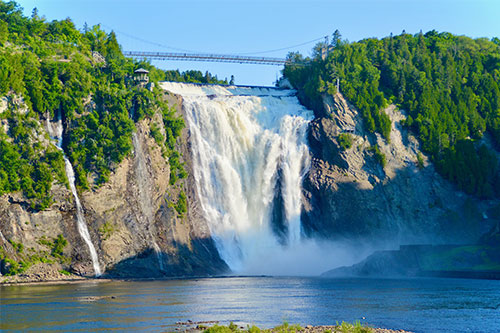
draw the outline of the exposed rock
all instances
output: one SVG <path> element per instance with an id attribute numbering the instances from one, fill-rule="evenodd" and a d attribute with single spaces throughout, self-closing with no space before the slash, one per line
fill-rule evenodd
<path id="1" fill-rule="evenodd" d="M 386 329 L 384 328 L 375 328 L 368 326 L 361 326 L 359 329 L 350 324 L 345 324 L 341 325 L 337 324 L 338 325 L 323 325 L 317 326 L 307 325 L 304 327 L 294 325 L 286 329 L 281 326 L 269 329 L 261 330 L 264 332 L 277 333 L 282 332 L 287 330 L 299 333 L 322 333 L 327 332 L 332 333 L 355 332 L 386 333 L 411 333 L 410 331 Z M 177 323 L 178 326 L 175 330 L 177 331 L 190 332 L 204 332 L 208 327 L 212 327 L 214 324 L 218 324 L 218 322 L 209 321 L 203 322 L 191 322 L 189 321 L 185 323 Z M 245 330 L 245 327 L 240 327 L 241 330 Z M 202 325 L 196 325 L 194 324 L 201 324 Z M 229 328 L 222 326 L 228 329 L 229 331 Z"/>
<path id="2" fill-rule="evenodd" d="M 219 274 L 228 269 L 225 263 L 220 259 L 206 224 L 201 215 L 194 185 L 189 145 L 189 131 L 184 129 L 178 148 L 182 154 L 189 177 L 172 186 L 169 182 L 170 172 L 168 161 L 162 154 L 162 149 L 150 135 L 150 123 L 154 121 L 165 134 L 162 117 L 159 111 L 150 119 L 145 119 L 136 124 L 136 150 L 113 170 L 108 182 L 101 187 L 83 192 L 80 196 L 91 239 L 97 251 L 100 264 L 107 276 L 126 277 L 201 276 Z M 69 242 L 64 248 L 63 255 L 70 259 L 62 268 L 81 276 L 94 276 L 88 248 L 78 233 L 76 219 L 76 210 L 71 192 L 64 185 L 54 184 L 51 193 L 55 203 L 48 209 L 41 211 L 33 211 L 21 193 L 11 193 L 0 197 L 0 248 L 11 260 L 18 261 L 23 257 L 8 241 L 21 244 L 34 253 L 50 253 L 50 249 L 39 241 L 43 239 L 50 241 L 60 234 Z M 188 210 L 184 217 L 179 217 L 173 206 L 181 190 L 186 192 Z M 181 99 L 174 96 L 166 96 L 172 105 L 176 104 L 178 112 L 182 114 Z M 48 142 L 46 133 L 36 138 Z"/>
<path id="3" fill-rule="evenodd" d="M 205 223 L 201 218 L 197 208 L 199 204 L 193 186 L 190 152 L 188 145 L 188 130 L 184 129 L 179 148 L 184 158 L 189 176 L 187 180 L 179 186 L 169 185 L 170 171 L 167 160 L 163 157 L 161 148 L 149 134 L 150 122 L 155 121 L 164 132 L 161 114 L 157 114 L 150 120 L 143 120 L 137 124 L 136 138 L 138 142 L 134 149 L 140 150 L 120 164 L 108 183 L 94 192 L 86 192 L 83 196 L 85 205 L 89 210 L 88 214 L 94 222 L 93 227 L 96 238 L 100 240 L 100 257 L 103 264 L 108 267 L 110 276 L 125 277 L 151 277 L 219 274 L 228 268 L 219 257 Z M 188 202 L 188 211 L 185 217 L 180 217 L 170 203 L 174 203 L 181 189 L 186 191 Z M 168 96 L 170 104 L 178 106 L 178 111 L 182 113 L 181 100 L 174 96 Z"/>
<path id="4" fill-rule="evenodd" d="M 13 276 L 0 276 L 0 283 L 11 283 L 9 284 L 18 283 L 27 283 L 53 281 L 62 281 L 60 280 L 70 281 L 85 280 L 79 275 L 63 273 L 61 265 L 57 264 L 38 263 L 32 266 L 25 272 L 21 274 Z"/>
<path id="5" fill-rule="evenodd" d="M 483 279 L 500 279 L 500 266 L 494 263 L 500 262 L 500 252 L 498 247 L 478 245 L 412 245 L 408 246 L 401 246 L 399 250 L 383 251 L 377 251 L 360 262 L 351 266 L 333 269 L 322 274 L 325 277 L 415 277 L 419 276 L 436 277 L 474 278 Z"/>
<path id="6" fill-rule="evenodd" d="M 365 132 L 358 111 L 344 100 L 341 94 L 324 97 L 324 117 L 316 118 L 310 125 L 310 143 L 313 156 L 311 167 L 304 181 L 304 206 L 302 218 L 305 235 L 330 239 L 369 239 L 378 241 L 388 246 L 404 243 L 451 242 L 473 242 L 484 232 L 488 230 L 494 221 L 482 214 L 495 204 L 470 197 L 459 191 L 450 183 L 439 176 L 424 154 L 420 153 L 418 141 L 402 127 L 401 120 L 405 119 L 404 112 L 391 105 L 385 111 L 393 121 L 389 143 L 379 135 Z M 376 144 L 387 159 L 383 168 L 375 159 L 369 147 Z M 342 133 L 350 134 L 353 142 L 350 148 L 342 150 L 337 137 Z M 421 169 L 418 164 L 417 154 L 422 155 L 424 163 Z"/>
<path id="7" fill-rule="evenodd" d="M 331 239 L 374 239 L 387 246 L 405 243 L 454 243 L 475 241 L 483 233 L 491 229 L 492 239 L 498 239 L 498 230 L 493 228 L 495 215 L 490 213 L 498 207 L 498 201 L 482 201 L 463 194 L 438 175 L 424 154 L 420 153 L 418 141 L 400 125 L 405 113 L 392 105 L 385 110 L 393 122 L 389 142 L 378 135 L 365 132 L 358 111 L 347 103 L 339 93 L 334 96 L 325 96 L 323 106 L 315 106 L 316 119 L 310 125 L 309 138 L 312 155 L 312 164 L 303 184 L 303 204 L 302 223 L 303 231 L 307 236 Z M 135 152 L 114 168 L 108 182 L 100 187 L 81 193 L 81 199 L 92 242 L 96 248 L 101 266 L 109 277 L 203 276 L 224 273 L 228 268 L 219 256 L 202 213 L 193 175 L 189 133 L 187 127 L 183 132 L 178 144 L 189 177 L 171 186 L 169 165 L 160 148 L 150 134 L 151 122 L 155 122 L 161 133 L 165 135 L 161 113 L 157 112 L 152 117 L 137 122 L 134 137 Z M 71 192 L 63 184 L 54 184 L 51 193 L 55 203 L 45 211 L 33 211 L 20 192 L 0 196 L 0 255 L 19 262 L 23 256 L 13 243 L 19 243 L 34 253 L 47 253 L 51 250 L 43 240 L 52 240 L 60 234 L 68 241 L 61 258 L 69 257 L 69 262 L 62 261 L 62 268 L 82 276 L 93 276 L 93 270 L 88 249 L 77 230 L 76 211 Z M 181 190 L 187 197 L 187 212 L 181 217 L 173 207 Z M 42 144 L 49 144 L 46 133 L 37 128 L 29 137 Z M 384 168 L 378 163 L 370 147 L 377 145 L 387 159 Z M 178 114 L 182 114 L 182 97 L 166 94 L 171 105 L 177 105 Z M 337 138 L 343 133 L 352 137 L 352 145 L 346 149 Z M 281 213 L 279 194 L 275 199 L 274 217 L 279 226 Z M 17 99 L 12 102 L 19 107 L 17 112 L 23 112 L 22 100 Z M 9 271 L 8 262 L 3 260 L 1 272 Z M 7 100 L 1 99 L 0 109 L 6 109 Z M 418 161 L 419 154 L 423 159 L 423 166 Z"/>

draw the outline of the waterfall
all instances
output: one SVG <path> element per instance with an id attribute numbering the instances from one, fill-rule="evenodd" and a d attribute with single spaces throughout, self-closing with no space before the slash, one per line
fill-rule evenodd
<path id="1" fill-rule="evenodd" d="M 62 120 L 60 114 L 58 114 L 57 120 L 54 125 L 50 121 L 48 116 L 47 119 L 47 127 L 50 137 L 57 142 L 56 147 L 62 151 L 65 164 L 65 170 L 74 199 L 77 210 L 77 224 L 79 233 L 87 245 L 90 253 L 94 271 L 96 277 L 99 277 L 102 273 L 99 264 L 97 253 L 90 236 L 79 197 L 75 185 L 75 177 L 73 168 L 69 160 L 66 156 L 62 148 L 63 130 Z"/>
<path id="2" fill-rule="evenodd" d="M 7 241 L 4 236 L 2 232 L 0 230 L 0 241 L 1 239 L 3 243 L 6 244 L 7 242 Z"/>
<path id="3" fill-rule="evenodd" d="M 299 104 L 294 91 L 271 88 L 227 87 L 163 82 L 163 89 L 182 96 L 185 113 L 191 136 L 194 174 L 202 209 L 221 257 L 234 272 L 248 272 L 249 263 L 263 262 L 271 257 L 291 253 L 302 245 L 300 224 L 302 179 L 310 164 L 306 135 L 308 124 L 313 118 L 313 113 Z M 259 273 L 255 270 L 249 273 Z"/>
<path id="4" fill-rule="evenodd" d="M 142 145 L 140 140 L 135 131 L 132 135 L 132 139 L 134 150 L 136 177 L 138 189 L 138 197 L 142 212 L 146 219 L 146 224 L 150 232 L 149 237 L 158 261 L 159 267 L 162 272 L 164 270 L 162 253 L 151 231 L 151 227 L 153 226 L 154 218 L 151 194 L 146 192 L 152 187 L 147 172 L 145 160 Z"/>

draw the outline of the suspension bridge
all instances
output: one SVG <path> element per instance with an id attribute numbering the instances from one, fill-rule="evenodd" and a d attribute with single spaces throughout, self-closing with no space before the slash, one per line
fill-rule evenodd
<path id="1" fill-rule="evenodd" d="M 274 65 L 281 66 L 294 63 L 286 59 L 270 57 L 243 56 L 239 55 L 208 54 L 198 53 L 182 53 L 160 52 L 127 51 L 123 51 L 124 56 L 129 57 L 143 59 L 145 58 L 157 60 L 170 60 L 193 61 L 218 62 L 248 64 Z"/>

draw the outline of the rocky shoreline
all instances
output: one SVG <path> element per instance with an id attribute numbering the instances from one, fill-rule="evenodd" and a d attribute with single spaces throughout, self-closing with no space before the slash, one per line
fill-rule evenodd
<path id="1" fill-rule="evenodd" d="M 95 280 L 95 279 L 82 276 L 64 271 L 60 265 L 39 263 L 32 266 L 25 272 L 21 274 L 9 276 L 0 276 L 0 286 L 19 284 L 35 284 L 58 283 L 81 282 Z"/>
<path id="2" fill-rule="evenodd" d="M 330 325 L 320 325 L 316 326 L 310 325 L 305 326 L 284 324 L 270 329 L 261 329 L 254 326 L 247 326 L 247 327 L 236 325 L 232 323 L 228 326 L 220 326 L 218 321 L 202 321 L 196 322 L 188 320 L 187 322 L 177 322 L 176 332 L 188 332 L 199 333 L 204 332 L 208 333 L 229 332 L 245 333 L 246 332 L 281 333 L 348 333 L 352 332 L 361 333 L 413 333 L 410 331 L 381 328 L 375 328 L 357 323 L 353 324 L 342 322 L 342 324 Z"/>
<path id="3" fill-rule="evenodd" d="M 336 326 L 311 326 L 307 327 L 302 331 L 301 332 L 311 333 L 328 332 L 334 333 L 338 332 L 341 333 L 345 332 L 341 329 L 340 330 L 338 325 Z M 367 331 L 373 333 L 411 333 L 410 331 L 400 330 L 387 329 L 381 328 L 375 328 L 367 327 Z"/>

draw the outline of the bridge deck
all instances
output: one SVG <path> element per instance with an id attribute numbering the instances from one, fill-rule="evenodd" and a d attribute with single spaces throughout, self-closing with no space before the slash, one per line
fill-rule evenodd
<path id="1" fill-rule="evenodd" d="M 280 66 L 291 63 L 288 60 L 280 58 L 265 57 L 245 56 L 232 55 L 210 54 L 177 53 L 159 52 L 126 51 L 122 52 L 126 57 L 145 58 L 161 60 L 171 60 L 194 61 L 221 62 L 233 63 L 248 64 L 276 65 Z"/>

